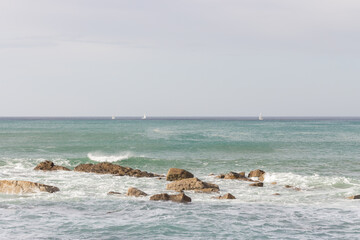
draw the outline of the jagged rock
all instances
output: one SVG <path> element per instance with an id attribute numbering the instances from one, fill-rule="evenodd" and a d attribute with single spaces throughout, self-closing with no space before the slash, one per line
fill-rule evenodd
<path id="1" fill-rule="evenodd" d="M 265 171 L 258 169 L 252 171 L 248 174 L 248 178 L 254 177 L 258 177 L 259 181 L 264 181 L 264 179 Z"/>
<path id="2" fill-rule="evenodd" d="M 149 195 L 144 192 L 136 188 L 131 187 L 128 189 L 127 196 L 133 196 L 138 197 L 142 196 L 146 196 Z"/>
<path id="3" fill-rule="evenodd" d="M 170 190 L 174 190 L 180 192 L 184 190 L 194 190 L 198 192 L 216 192 L 220 191 L 218 185 L 205 182 L 202 181 L 197 178 L 188 178 L 186 179 L 178 180 L 167 184 L 167 189 Z"/>
<path id="4" fill-rule="evenodd" d="M 110 193 L 109 191 L 107 195 L 121 195 L 121 193 L 119 192 L 110 191 Z"/>
<path id="5" fill-rule="evenodd" d="M 346 197 L 349 199 L 360 199 L 360 195 L 353 195 L 355 196 Z"/>
<path id="6" fill-rule="evenodd" d="M 71 170 L 67 168 L 62 166 L 58 166 L 56 165 L 51 161 L 46 160 L 46 161 L 40 163 L 33 169 L 35 170 L 52 171 L 60 170 L 67 171 L 71 171 Z"/>
<path id="7" fill-rule="evenodd" d="M 285 185 L 285 188 L 289 188 L 293 189 L 297 191 L 300 191 L 302 189 L 300 188 L 289 185 Z"/>
<path id="8" fill-rule="evenodd" d="M 175 168 L 170 168 L 167 174 L 166 179 L 168 181 L 174 181 L 189 178 L 193 178 L 194 176 L 193 174 L 183 169 Z"/>
<path id="9" fill-rule="evenodd" d="M 250 184 L 249 186 L 259 187 L 263 187 L 263 183 L 262 182 L 258 182 L 256 183 Z"/>
<path id="10" fill-rule="evenodd" d="M 184 203 L 187 202 L 191 202 L 191 198 L 187 196 L 183 193 L 181 193 L 174 195 L 170 195 L 166 193 L 161 193 L 163 194 L 157 194 L 150 197 L 150 200 L 157 201 L 171 201 Z"/>
<path id="11" fill-rule="evenodd" d="M 74 171 L 84 172 L 88 172 L 102 174 L 111 174 L 119 176 L 123 176 L 128 175 L 126 176 L 143 177 L 163 177 L 163 175 L 153 174 L 155 173 L 149 173 L 145 171 L 142 171 L 138 169 L 133 169 L 129 167 L 125 167 L 118 165 L 106 162 L 101 162 L 103 163 L 93 164 L 81 164 L 75 167 Z"/>
<path id="12" fill-rule="evenodd" d="M 215 197 L 218 199 L 236 199 L 232 194 L 229 193 L 225 194 L 226 195 Z"/>
<path id="13" fill-rule="evenodd" d="M 6 180 L 0 180 L 0 192 L 8 194 L 18 194 L 29 193 L 46 192 L 53 193 L 59 191 L 60 191 L 58 187 L 38 183 L 27 181 Z"/>

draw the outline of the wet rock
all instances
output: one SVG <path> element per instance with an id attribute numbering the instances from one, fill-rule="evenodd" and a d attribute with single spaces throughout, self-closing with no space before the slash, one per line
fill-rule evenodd
<path id="1" fill-rule="evenodd" d="M 181 192 L 181 191 L 186 190 L 194 190 L 198 192 L 216 192 L 220 191 L 218 185 L 205 182 L 202 181 L 197 178 L 189 178 L 185 179 L 179 180 L 167 184 L 167 189 L 169 190 L 173 190 Z"/>
<path id="2" fill-rule="evenodd" d="M 53 193 L 59 191 L 60 191 L 58 187 L 38 183 L 27 181 L 6 180 L 0 180 L 0 191 L 1 193 L 12 194 L 20 194 L 29 193 L 46 192 Z"/>
<path id="3" fill-rule="evenodd" d="M 33 169 L 35 170 L 52 171 L 60 170 L 67 171 L 71 171 L 71 170 L 67 168 L 62 166 L 58 166 L 56 165 L 51 161 L 46 160 L 46 161 L 40 163 Z"/>
<path id="4" fill-rule="evenodd" d="M 174 195 L 170 195 L 166 193 L 161 193 L 163 194 L 157 194 L 150 197 L 150 200 L 157 201 L 171 201 L 178 202 L 182 203 L 191 202 L 191 198 L 187 196 L 183 193 L 181 193 Z"/>
<path id="5" fill-rule="evenodd" d="M 255 182 L 254 180 L 250 179 L 245 176 L 245 172 L 235 173 L 237 172 L 230 172 L 226 174 L 221 174 L 215 177 L 218 177 L 216 178 L 227 179 L 233 179 L 247 181 Z"/>
<path id="6" fill-rule="evenodd" d="M 133 196 L 138 197 L 142 196 L 146 196 L 149 195 L 144 192 L 136 188 L 131 187 L 128 189 L 127 196 Z"/>
<path id="7" fill-rule="evenodd" d="M 297 191 L 301 191 L 301 188 L 296 187 L 289 185 L 285 185 L 285 189 L 286 188 L 292 189 Z"/>
<path id="8" fill-rule="evenodd" d="M 279 193 L 275 193 L 271 195 L 277 196 L 281 195 Z"/>
<path id="9" fill-rule="evenodd" d="M 349 199 L 360 199 L 360 195 L 353 195 L 355 196 L 346 197 Z"/>
<path id="10" fill-rule="evenodd" d="M 262 182 L 258 182 L 256 183 L 250 184 L 249 186 L 259 187 L 263 187 L 263 183 Z"/>
<path id="11" fill-rule="evenodd" d="M 101 162 L 103 163 L 93 164 L 81 164 L 74 168 L 74 171 L 83 172 L 88 172 L 102 174 L 111 174 L 119 176 L 123 176 L 128 175 L 126 176 L 143 177 L 163 177 L 163 175 L 153 174 L 155 173 L 149 173 L 145 171 L 142 171 L 138 169 L 133 169 L 129 167 L 125 167 L 118 165 L 106 162 Z"/>
<path id="12" fill-rule="evenodd" d="M 215 197 L 218 199 L 236 199 L 232 194 L 229 193 L 225 194 L 226 195 Z"/>
<path id="13" fill-rule="evenodd" d="M 265 171 L 258 169 L 252 171 L 248 174 L 248 178 L 255 177 L 256 177 L 260 180 L 258 181 L 264 181 L 264 179 Z"/>
<path id="14" fill-rule="evenodd" d="M 107 195 L 121 195 L 121 193 L 119 192 L 110 191 L 110 193 L 109 191 Z"/>
<path id="15" fill-rule="evenodd" d="M 194 176 L 193 174 L 183 169 L 175 168 L 170 168 L 167 174 L 166 179 L 168 181 L 174 181 L 189 178 L 193 178 Z"/>

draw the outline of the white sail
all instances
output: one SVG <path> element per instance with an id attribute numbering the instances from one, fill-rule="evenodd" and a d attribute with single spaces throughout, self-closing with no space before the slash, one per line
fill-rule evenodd
<path id="1" fill-rule="evenodd" d="M 259 120 L 263 120 L 262 113 L 260 113 L 258 118 Z"/>
<path id="2" fill-rule="evenodd" d="M 112 120 L 115 120 L 117 118 L 114 116 L 112 116 Z"/>
<path id="3" fill-rule="evenodd" d="M 147 118 L 145 114 L 144 114 L 142 118 L 144 120 Z"/>

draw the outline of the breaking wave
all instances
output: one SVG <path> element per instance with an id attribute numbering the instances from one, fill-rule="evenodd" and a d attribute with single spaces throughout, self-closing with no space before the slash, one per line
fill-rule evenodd
<path id="1" fill-rule="evenodd" d="M 123 160 L 128 159 L 134 156 L 131 152 L 126 152 L 113 155 L 107 155 L 100 152 L 96 152 L 92 153 L 91 152 L 87 154 L 87 157 L 91 160 L 99 162 L 114 162 Z"/>

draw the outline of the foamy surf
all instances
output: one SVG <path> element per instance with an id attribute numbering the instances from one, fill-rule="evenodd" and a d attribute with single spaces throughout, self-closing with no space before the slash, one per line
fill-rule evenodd
<path id="1" fill-rule="evenodd" d="M 87 154 L 87 157 L 91 160 L 99 162 L 112 162 L 121 161 L 127 159 L 134 156 L 131 152 L 127 152 L 121 153 L 114 155 L 108 155 L 98 152 L 91 153 L 91 152 Z"/>

